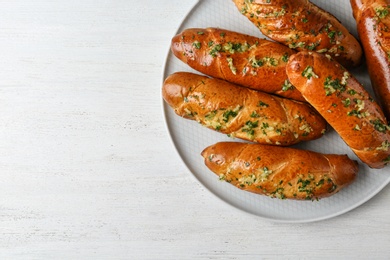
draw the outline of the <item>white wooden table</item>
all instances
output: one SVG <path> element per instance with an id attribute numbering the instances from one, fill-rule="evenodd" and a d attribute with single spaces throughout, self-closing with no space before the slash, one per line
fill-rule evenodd
<path id="1" fill-rule="evenodd" d="M 371 200 L 353 211 L 329 220 L 306 224 L 276 224 L 242 212 L 226 204 L 203 188 L 188 171 L 179 158 L 169 138 L 163 118 L 161 95 L 162 69 L 171 39 L 185 14 L 193 4 L 193 0 L 160 0 L 142 1 L 120 0 L 35 0 L 0 1 L 0 259 L 271 259 L 275 258 L 304 259 L 390 259 L 390 187 L 386 188 Z"/>

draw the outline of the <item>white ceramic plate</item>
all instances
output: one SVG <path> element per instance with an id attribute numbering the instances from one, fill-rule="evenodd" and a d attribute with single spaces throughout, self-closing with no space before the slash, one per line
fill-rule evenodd
<path id="1" fill-rule="evenodd" d="M 333 217 L 349 211 L 359 206 L 374 196 L 390 182 L 390 166 L 380 170 L 373 170 L 362 164 L 334 131 L 330 131 L 323 137 L 317 140 L 297 145 L 296 147 L 324 153 L 346 154 L 351 158 L 359 161 L 360 167 L 357 179 L 354 183 L 333 196 L 316 201 L 298 201 L 274 199 L 264 196 L 243 191 L 225 182 L 219 181 L 218 177 L 206 167 L 200 154 L 204 148 L 219 141 L 233 141 L 229 137 L 201 126 L 199 123 L 178 117 L 169 106 L 163 102 L 164 113 L 168 130 L 174 145 L 183 161 L 193 175 L 210 191 L 224 201 L 237 208 L 266 219 L 281 222 L 308 222 L 321 220 Z M 200 0 L 192 9 L 178 28 L 178 32 L 191 27 L 203 28 L 208 27 L 218 27 L 264 38 L 257 28 L 245 17 L 239 12 L 231 0 Z M 329 0 L 313 0 L 312 2 L 333 14 L 356 36 L 356 26 L 352 13 L 349 1 Z M 177 71 L 183 71 L 196 72 L 176 58 L 173 54 L 169 53 L 167 57 L 164 72 L 164 79 L 170 74 Z M 364 66 L 350 72 L 372 93 L 367 72 Z"/>

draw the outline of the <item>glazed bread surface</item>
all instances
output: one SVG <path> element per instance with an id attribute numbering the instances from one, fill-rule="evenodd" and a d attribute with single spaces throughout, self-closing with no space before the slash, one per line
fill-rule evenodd
<path id="1" fill-rule="evenodd" d="M 271 146 L 258 144 L 249 144 L 234 142 L 220 142 L 205 148 L 202 153 L 206 166 L 223 180 L 241 189 L 251 192 L 281 199 L 312 200 L 330 196 L 336 193 L 341 189 L 354 181 L 358 172 L 358 164 L 345 155 L 322 154 L 310 151 L 284 147 Z"/>
<path id="2" fill-rule="evenodd" d="M 250 141 L 284 146 L 291 145 L 303 141 L 313 140 L 322 136 L 325 132 L 327 125 L 324 119 L 311 107 L 307 103 L 281 98 L 260 92 L 241 87 L 225 81 L 187 72 L 177 72 L 167 77 L 163 85 L 162 92 L 164 100 L 170 105 L 179 116 L 194 120 L 209 128 L 231 136 Z"/>
<path id="3" fill-rule="evenodd" d="M 356 66 L 361 63 L 362 51 L 360 44 L 350 32 L 331 14 L 318 7 L 307 0 L 233 0 L 239 11 L 258 27 L 263 34 L 274 40 L 299 51 L 305 50 L 318 52 L 330 55 L 346 67 Z"/>
<path id="4" fill-rule="evenodd" d="M 368 70 L 374 91 L 377 98 L 382 107 L 385 115 L 389 121 L 390 117 L 390 28 L 390 0 L 351 0 L 351 3 L 354 16 L 357 22 L 357 27 L 359 35 L 365 54 Z"/>
<path id="5" fill-rule="evenodd" d="M 226 30 L 214 28 L 191 28 L 183 31 L 172 39 L 171 49 L 173 54 L 182 61 L 194 69 L 206 75 L 216 78 L 223 79 L 236 84 L 269 93 L 297 100 L 304 101 L 301 95 L 288 81 L 285 69 L 288 58 L 296 52 L 285 46 L 268 40 Z"/>
<path id="6" fill-rule="evenodd" d="M 287 73 L 290 80 L 300 91 L 307 100 L 325 119 L 338 133 L 345 142 L 362 161 L 373 168 L 383 168 L 390 160 L 390 139 L 388 123 L 380 107 L 357 80 L 344 68 L 337 62 L 318 53 L 304 52 L 300 52 L 290 58 L 287 68 Z"/>

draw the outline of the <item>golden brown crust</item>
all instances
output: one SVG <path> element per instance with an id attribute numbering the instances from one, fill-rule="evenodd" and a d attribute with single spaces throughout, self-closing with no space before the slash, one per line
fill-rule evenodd
<path id="1" fill-rule="evenodd" d="M 304 101 L 301 95 L 287 80 L 285 69 L 288 57 L 296 52 L 286 47 L 277 43 L 247 35 L 222 29 L 212 28 L 200 29 L 202 28 L 191 28 L 184 31 L 172 38 L 171 49 L 174 55 L 194 69 L 202 73 L 216 78 L 223 79 L 236 84 L 269 93 L 301 101 Z"/>
<path id="2" fill-rule="evenodd" d="M 239 10 L 251 21 L 258 27 L 263 34 L 278 42 L 279 42 L 299 51 L 308 50 L 329 54 L 346 67 L 359 65 L 362 57 L 362 51 L 359 43 L 337 19 L 332 15 L 306 0 L 233 0 Z"/>
<path id="3" fill-rule="evenodd" d="M 390 160 L 390 139 L 389 128 L 385 117 L 378 104 L 369 95 L 359 82 L 344 68 L 338 63 L 320 54 L 307 52 L 301 52 L 291 57 L 287 66 L 287 73 L 290 80 L 300 91 L 307 100 L 325 119 L 339 134 L 346 143 L 364 163 L 373 168 L 383 168 Z"/>
<path id="4" fill-rule="evenodd" d="M 297 149 L 256 144 L 247 144 L 235 142 L 221 142 L 208 147 L 202 152 L 207 167 L 213 172 L 218 175 L 220 179 L 226 181 L 239 188 L 247 191 L 283 199 L 312 200 L 330 196 L 336 193 L 341 189 L 351 183 L 355 178 L 358 172 L 358 166 L 357 162 L 350 159 L 345 155 L 328 155 Z"/>
<path id="5" fill-rule="evenodd" d="M 351 0 L 352 7 L 357 24 L 358 31 L 364 50 L 368 69 L 372 84 L 377 98 L 382 107 L 388 120 L 390 117 L 390 0 Z"/>
<path id="6" fill-rule="evenodd" d="M 174 109 L 176 114 L 189 119 L 196 120 L 206 127 L 237 138 L 263 143 L 285 146 L 294 144 L 303 141 L 312 140 L 321 137 L 326 129 L 326 122 L 315 110 L 305 103 L 277 97 L 264 93 L 244 88 L 222 80 L 209 78 L 204 76 L 186 72 L 178 72 L 171 75 L 165 80 L 162 91 L 164 100 Z"/>

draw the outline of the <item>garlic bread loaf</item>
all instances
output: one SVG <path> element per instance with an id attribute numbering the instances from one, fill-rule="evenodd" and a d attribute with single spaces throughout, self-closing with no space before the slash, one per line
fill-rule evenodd
<path id="1" fill-rule="evenodd" d="M 298 51 L 308 50 L 322 53 L 330 55 L 336 60 L 347 67 L 359 65 L 361 63 L 362 51 L 360 44 L 348 30 L 331 14 L 325 11 L 307 0 L 233 0 L 239 11 L 258 27 L 262 33 L 272 39 Z"/>
<path id="2" fill-rule="evenodd" d="M 251 192 L 281 199 L 312 200 L 330 196 L 336 193 L 341 189 L 354 181 L 358 172 L 358 163 L 350 159 L 345 155 L 322 154 L 314 152 L 285 147 L 281 147 L 256 144 L 248 144 L 236 142 L 220 142 L 205 148 L 202 153 L 206 166 L 223 180 L 241 189 Z"/>
<path id="3" fill-rule="evenodd" d="M 174 55 L 194 69 L 202 73 L 212 77 L 222 79 L 243 86 L 269 93 L 297 100 L 304 101 L 301 95 L 288 81 L 285 69 L 288 58 L 295 52 L 286 46 L 267 40 L 231 31 L 214 28 L 191 28 L 183 31 L 172 39 L 171 49 Z"/>
<path id="4" fill-rule="evenodd" d="M 231 136 L 246 140 L 262 143 L 285 146 L 291 145 L 303 141 L 313 140 L 322 136 L 325 132 L 327 125 L 324 119 L 308 104 L 292 100 L 277 97 L 264 93 L 241 87 L 225 81 L 187 72 L 176 72 L 168 77 L 164 82 L 162 90 L 163 98 L 174 110 L 179 116 L 197 121 L 209 128 Z"/>
<path id="5" fill-rule="evenodd" d="M 354 16 L 357 22 L 357 27 L 359 35 L 364 51 L 368 70 L 372 84 L 376 97 L 381 105 L 387 119 L 390 120 L 390 29 L 390 0 L 351 0 L 351 3 Z"/>
<path id="6" fill-rule="evenodd" d="M 345 142 L 362 161 L 372 168 L 383 168 L 390 160 L 390 135 L 388 123 L 380 107 L 363 87 L 348 71 L 335 61 L 317 53 L 305 52 L 300 52 L 290 58 L 287 67 L 287 73 L 290 80 L 300 91 L 306 99 L 325 119 L 338 133 Z"/>

